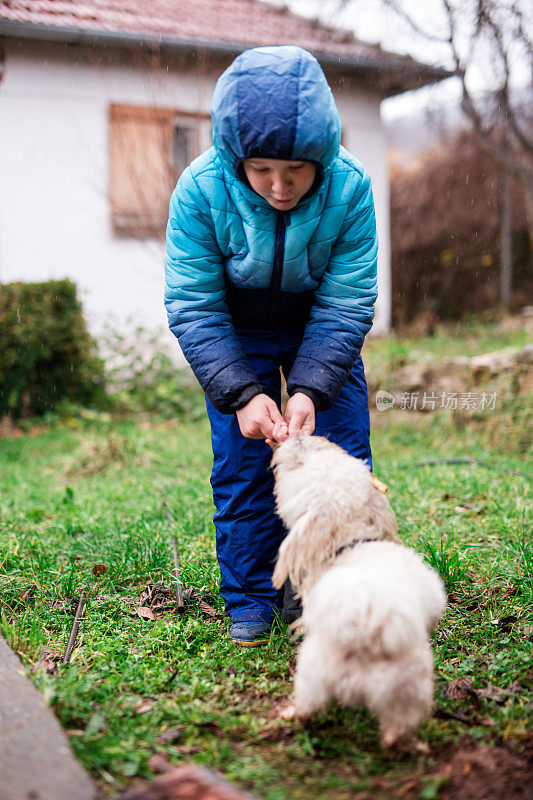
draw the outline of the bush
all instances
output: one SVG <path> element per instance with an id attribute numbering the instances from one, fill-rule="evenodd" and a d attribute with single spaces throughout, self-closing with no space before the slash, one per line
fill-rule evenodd
<path id="1" fill-rule="evenodd" d="M 18 418 L 53 411 L 64 400 L 82 404 L 93 404 L 103 396 L 103 363 L 96 355 L 94 342 L 87 330 L 80 303 L 77 297 L 75 284 L 68 280 L 37 283 L 22 283 L 0 284 L 0 414 Z"/>
<path id="2" fill-rule="evenodd" d="M 202 390 L 189 366 L 178 367 L 162 344 L 160 334 L 141 326 L 125 334 L 109 328 L 100 340 L 101 352 L 105 360 L 106 382 L 111 410 L 124 414 L 148 412 L 152 416 L 168 419 L 176 418 L 191 421 L 196 420 L 205 415 L 205 398 Z"/>
<path id="3" fill-rule="evenodd" d="M 391 170 L 391 254 L 393 318 L 395 327 L 404 326 L 421 314 L 431 311 L 441 320 L 465 318 L 473 312 L 491 311 L 500 306 L 500 224 L 501 211 L 500 167 L 489 151 L 485 150 L 475 132 L 462 130 L 412 163 L 397 159 Z M 516 178 L 511 182 L 512 202 L 512 261 L 513 267 L 511 307 L 516 310 L 528 303 L 533 287 L 531 264 L 533 243 L 529 238 L 526 196 L 521 182 Z"/>

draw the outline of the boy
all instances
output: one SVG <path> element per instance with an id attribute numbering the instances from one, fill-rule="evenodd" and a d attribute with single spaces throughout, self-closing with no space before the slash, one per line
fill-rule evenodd
<path id="1" fill-rule="evenodd" d="M 274 511 L 269 443 L 299 431 L 325 435 L 357 457 L 371 461 L 366 383 L 359 352 L 372 322 L 376 290 L 377 237 L 370 179 L 363 166 L 340 145 L 340 121 L 333 97 L 320 66 L 313 56 L 297 46 L 255 48 L 240 54 L 218 80 L 212 101 L 213 147 L 195 160 L 183 173 L 171 198 L 167 236 L 165 303 L 171 329 L 204 390 L 211 427 L 214 462 L 212 474 L 217 550 L 221 573 L 220 590 L 231 620 L 230 637 L 238 643 L 254 647 L 267 635 L 280 599 L 270 583 L 273 566 L 284 530 Z M 284 420 L 280 411 L 280 366 L 287 381 L 289 399 Z"/>

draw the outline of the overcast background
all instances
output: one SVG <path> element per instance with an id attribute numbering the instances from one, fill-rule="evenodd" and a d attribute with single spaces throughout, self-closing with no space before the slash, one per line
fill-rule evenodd
<path id="1" fill-rule="evenodd" d="M 340 0 L 287 0 L 281 4 L 278 0 L 265 0 L 275 5 L 286 5 L 295 13 L 318 18 L 326 24 L 350 29 L 363 41 L 380 44 L 384 49 L 408 55 L 429 64 L 452 68 L 448 46 L 426 41 L 414 33 L 408 24 L 379 0 L 352 0 L 341 10 Z M 437 129 L 445 122 L 454 127 L 460 120 L 459 106 L 461 94 L 459 81 L 453 77 L 436 85 L 385 100 L 382 105 L 382 113 L 388 132 L 392 135 L 394 127 L 403 143 L 402 129 L 420 131 L 420 142 L 413 142 L 414 149 L 425 146 L 431 131 Z M 447 34 L 447 25 L 443 16 L 441 0 L 402 0 L 403 7 L 422 25 L 433 34 Z M 495 86 L 495 75 L 491 73 L 491 59 L 487 57 L 487 51 L 480 41 L 477 46 L 469 73 L 469 87 L 476 93 Z M 531 65 L 518 45 L 513 53 L 513 69 L 515 85 L 519 91 L 531 85 Z M 530 32 L 533 25 L 533 3 L 529 0 L 516 0 L 524 13 L 528 12 Z M 468 41 L 468 10 L 473 7 L 467 0 L 463 0 L 460 5 L 465 15 L 463 43 Z M 394 146 L 401 142 L 391 141 Z"/>

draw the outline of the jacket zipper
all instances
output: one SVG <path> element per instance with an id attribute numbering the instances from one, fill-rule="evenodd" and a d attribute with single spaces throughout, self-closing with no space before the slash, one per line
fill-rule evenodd
<path id="1" fill-rule="evenodd" d="M 276 291 L 280 291 L 284 258 L 286 228 L 290 223 L 290 212 L 286 211 L 278 211 L 277 216 L 274 253 L 272 275 L 270 288 Z"/>

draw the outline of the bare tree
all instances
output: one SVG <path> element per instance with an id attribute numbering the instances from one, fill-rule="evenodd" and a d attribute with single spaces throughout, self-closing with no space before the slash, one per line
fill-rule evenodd
<path id="1" fill-rule="evenodd" d="M 462 109 L 483 144 L 497 160 L 501 167 L 500 196 L 502 303 L 508 306 L 512 271 L 511 256 L 510 201 L 509 183 L 512 175 L 518 175 L 523 185 L 527 208 L 530 245 L 533 250 L 533 120 L 531 114 L 533 63 L 533 16 L 528 0 L 435 0 L 436 14 L 431 14 L 426 4 L 417 4 L 415 13 L 409 0 L 380 0 L 381 4 L 403 20 L 418 39 L 440 46 L 440 52 L 447 53 L 448 66 L 461 83 Z M 473 78 L 481 74 L 486 84 L 486 91 L 476 92 L 473 88 Z M 357 0 L 338 0 L 339 9 L 355 8 Z M 526 76 L 527 84 L 521 91 L 517 91 L 517 75 Z"/>

